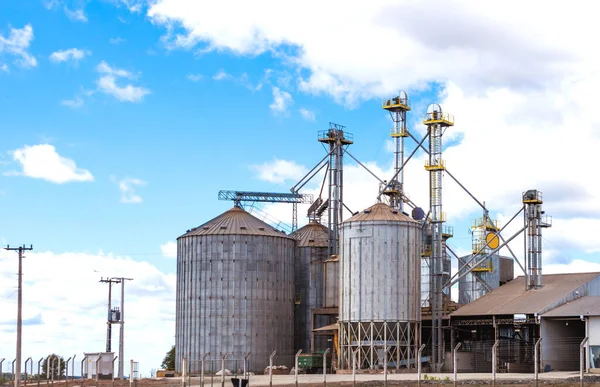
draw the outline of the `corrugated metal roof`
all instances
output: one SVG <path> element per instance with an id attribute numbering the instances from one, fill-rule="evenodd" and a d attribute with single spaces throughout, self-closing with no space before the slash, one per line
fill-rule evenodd
<path id="1" fill-rule="evenodd" d="M 600 316 L 600 296 L 584 296 L 547 312 L 541 315 L 544 317 L 557 317 L 582 316 Z"/>
<path id="2" fill-rule="evenodd" d="M 274 236 L 278 237 L 289 238 L 289 236 L 282 232 L 277 230 L 271 226 L 242 209 L 238 207 L 233 208 L 197 227 L 190 230 L 180 237 L 207 235 L 246 235 L 269 236 Z"/>
<path id="3" fill-rule="evenodd" d="M 401 212 L 383 203 L 376 203 L 376 204 L 359 213 L 344 221 L 344 223 L 350 222 L 363 221 L 371 221 L 382 220 L 389 221 L 412 222 L 417 222 L 410 217 L 405 215 Z"/>
<path id="4" fill-rule="evenodd" d="M 296 240 L 298 247 L 328 247 L 328 236 L 327 227 L 319 223 L 315 222 L 311 222 L 289 235 Z"/>
<path id="5" fill-rule="evenodd" d="M 536 290 L 525 291 L 525 278 L 521 276 L 496 289 L 471 303 L 464 306 L 450 315 L 454 317 L 497 315 L 528 314 L 538 313 L 586 283 L 599 276 L 600 273 L 577 273 L 573 274 L 559 274 L 543 275 L 542 281 L 543 286 Z"/>

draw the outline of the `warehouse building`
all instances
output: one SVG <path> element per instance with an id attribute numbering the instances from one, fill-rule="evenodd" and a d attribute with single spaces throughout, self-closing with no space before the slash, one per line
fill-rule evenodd
<path id="1" fill-rule="evenodd" d="M 588 337 L 585 360 L 586 367 L 593 368 L 600 365 L 600 273 L 579 273 L 575 274 L 562 274 L 542 275 L 542 287 L 527 289 L 525 278 L 521 276 L 513 280 L 454 312 L 450 315 L 451 337 L 451 348 L 460 341 L 462 345 L 459 360 L 459 371 L 468 372 L 492 372 L 492 347 L 497 340 L 498 344 L 496 369 L 500 372 L 534 372 L 535 344 L 541 337 L 539 356 L 540 370 L 545 371 L 555 370 L 572 371 L 579 369 L 579 348 L 583 340 Z M 450 348 L 446 352 L 446 369 L 451 365 Z"/>

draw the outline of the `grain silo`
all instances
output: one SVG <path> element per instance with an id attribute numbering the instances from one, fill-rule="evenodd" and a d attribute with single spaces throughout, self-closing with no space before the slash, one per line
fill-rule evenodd
<path id="1" fill-rule="evenodd" d="M 389 367 L 414 367 L 420 340 L 420 329 L 421 311 L 420 304 L 421 224 L 386 204 L 378 203 L 345 221 L 341 228 L 341 251 L 340 350 L 341 368 L 352 368 L 352 352 L 357 350 L 358 365 L 362 368 L 376 368 L 382 366 L 386 355 Z M 387 353 L 383 349 L 388 348 Z"/>
<path id="2" fill-rule="evenodd" d="M 501 256 L 498 254 L 493 254 L 483 264 L 474 269 L 459 280 L 459 304 L 467 304 L 472 302 L 486 294 L 490 291 L 514 279 L 514 261 L 512 257 Z M 467 262 L 472 258 L 472 254 L 461 258 L 462 262 Z M 459 273 L 462 275 L 464 270 Z"/>
<path id="3" fill-rule="evenodd" d="M 313 311 L 318 308 L 322 308 L 324 299 L 324 276 L 323 266 L 327 257 L 328 237 L 327 228 L 316 221 L 312 221 L 291 235 L 296 241 L 296 249 L 294 265 L 295 273 L 295 284 L 294 335 L 294 350 L 302 349 L 305 353 L 312 351 L 311 338 L 312 329 L 326 325 L 323 316 L 315 316 L 313 322 Z M 319 342 L 316 347 L 322 347 Z"/>
<path id="4" fill-rule="evenodd" d="M 203 354 L 210 353 L 207 359 L 213 360 L 218 371 L 222 354 L 228 353 L 228 359 L 239 361 L 227 363 L 227 367 L 243 367 L 242 358 L 249 351 L 249 371 L 262 371 L 269 363 L 269 355 L 273 350 L 277 350 L 276 364 L 293 365 L 293 331 L 294 275 L 293 259 L 295 240 L 236 206 L 204 224 L 191 230 L 178 238 L 177 251 L 176 328 L 176 370 L 181 371 L 182 358 L 187 358 L 192 372 L 198 371 Z"/>

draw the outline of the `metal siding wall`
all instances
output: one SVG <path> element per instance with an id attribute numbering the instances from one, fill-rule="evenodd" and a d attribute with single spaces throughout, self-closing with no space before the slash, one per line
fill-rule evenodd
<path id="1" fill-rule="evenodd" d="M 420 274 L 420 246 L 421 238 L 419 225 L 415 223 L 383 221 L 346 222 L 342 226 L 342 298 L 340 314 L 340 321 L 420 321 L 420 293 L 418 283 L 420 277 L 414 278 L 414 274 Z"/>
<path id="2" fill-rule="evenodd" d="M 473 274 L 469 273 L 459 281 L 459 304 L 467 304 L 472 302 L 486 294 L 487 292 L 483 286 L 475 279 Z M 503 270 L 513 270 L 513 265 L 504 262 L 509 260 L 496 254 L 491 257 L 492 261 L 492 272 L 480 272 L 479 275 L 493 290 L 500 286 L 500 281 L 501 277 L 507 278 L 509 277 L 507 273 L 503 273 Z M 471 256 L 463 257 L 463 259 L 469 260 Z"/>
<path id="3" fill-rule="evenodd" d="M 295 281 L 295 292 L 301 296 L 301 301 L 299 305 L 296 305 L 294 313 L 295 321 L 295 329 L 294 350 L 302 349 L 307 353 L 310 349 L 310 342 L 312 319 L 312 310 L 315 308 L 321 308 L 323 303 L 323 261 L 327 254 L 327 247 L 296 247 L 296 258 L 294 263 Z"/>
<path id="4" fill-rule="evenodd" d="M 241 360 L 246 352 L 251 351 L 249 366 L 251 371 L 261 371 L 268 363 L 268 356 L 273 350 L 277 350 L 276 363 L 291 366 L 293 357 L 293 307 L 294 285 L 293 255 L 294 241 L 286 238 L 238 235 L 210 235 L 179 238 L 178 243 L 176 314 L 176 369 L 180 371 L 182 357 L 187 357 L 193 372 L 198 366 L 203 354 L 210 352 L 208 359 L 218 360 L 221 353 L 230 352 L 229 359 Z"/>

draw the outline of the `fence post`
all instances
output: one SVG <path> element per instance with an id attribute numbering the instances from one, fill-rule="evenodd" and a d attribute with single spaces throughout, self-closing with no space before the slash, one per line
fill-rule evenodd
<path id="1" fill-rule="evenodd" d="M 205 354 L 204 354 L 202 358 L 201 369 L 201 379 L 200 384 L 201 382 L 201 387 L 204 387 L 204 377 L 205 365 L 205 361 L 206 357 L 211 353 L 209 352 Z"/>
<path id="2" fill-rule="evenodd" d="M 33 374 L 33 361 L 31 357 L 30 357 L 26 359 L 25 364 L 25 385 L 27 385 L 28 377 L 29 376 L 30 378 Z M 29 361 L 30 365 L 29 374 L 27 372 L 27 364 Z"/>
<path id="3" fill-rule="evenodd" d="M 387 353 L 390 347 L 386 346 L 384 348 L 384 387 L 387 387 Z M 407 367 L 409 366 L 407 363 Z"/>
<path id="4" fill-rule="evenodd" d="M 72 380 L 74 380 L 74 367 L 76 355 L 75 353 L 72 358 L 71 369 L 72 372 L 71 373 Z"/>
<path id="5" fill-rule="evenodd" d="M 493 387 L 497 386 L 496 385 L 496 378 L 497 358 L 497 349 L 499 342 L 497 339 L 492 347 L 492 381 Z"/>
<path id="6" fill-rule="evenodd" d="M 418 386 L 422 385 L 421 384 L 421 380 L 422 362 L 422 352 L 426 345 L 424 344 L 422 344 L 419 349 L 418 352 L 418 360 L 417 358 L 418 364 L 417 362 L 418 368 Z"/>
<path id="7" fill-rule="evenodd" d="M 357 386 L 356 385 L 356 351 L 352 351 L 352 373 L 353 387 Z"/>
<path id="8" fill-rule="evenodd" d="M 327 372 L 326 362 L 327 354 L 331 351 L 329 350 L 331 349 L 327 348 L 323 355 L 323 386 L 326 387 L 326 370 Z"/>
<path id="9" fill-rule="evenodd" d="M 57 373 L 58 381 L 62 380 L 61 379 L 61 363 L 61 359 L 59 355 L 56 356 L 58 357 L 56 357 L 58 365 L 57 366 Z"/>
<path id="10" fill-rule="evenodd" d="M 54 370 L 55 362 L 56 358 L 54 356 L 51 360 L 50 365 L 51 363 L 51 370 L 50 374 L 51 378 L 51 384 L 53 387 L 54 377 Z"/>
<path id="11" fill-rule="evenodd" d="M 247 373 L 247 360 L 251 353 L 251 351 L 250 351 L 246 353 L 244 357 L 244 378 L 249 379 L 249 375 Z"/>
<path id="12" fill-rule="evenodd" d="M 460 342 L 454 347 L 453 354 L 453 362 L 454 382 L 454 386 L 456 387 L 457 383 L 457 352 L 460 347 L 461 347 L 462 343 Z"/>
<path id="13" fill-rule="evenodd" d="M 580 377 L 581 387 L 585 386 L 584 385 L 584 370 L 585 366 L 584 362 L 585 352 L 585 345 L 590 337 L 585 337 L 581 343 L 580 346 Z"/>
<path id="14" fill-rule="evenodd" d="M 68 367 L 70 360 L 71 362 L 72 357 L 69 357 L 66 362 L 65 365 L 65 386 L 68 387 L 68 379 L 69 381 L 68 374 Z"/>
<path id="15" fill-rule="evenodd" d="M 88 357 L 86 356 L 85 355 L 81 362 L 81 378 L 83 379 L 84 372 L 83 371 L 84 367 L 84 363 L 85 363 Z M 89 375 L 89 371 L 87 366 L 86 369 L 86 379 Z"/>
<path id="16" fill-rule="evenodd" d="M 38 362 L 38 373 L 37 371 L 38 376 L 37 381 L 37 385 L 38 387 L 40 386 L 41 372 L 41 362 L 43 362 L 44 358 L 42 357 Z M 0 372 L 1 370 L 1 361 L 0 363 Z"/>
<path id="17" fill-rule="evenodd" d="M 133 387 L 134 377 L 134 360 L 132 359 L 130 359 L 130 372 L 129 381 L 130 387 Z"/>
<path id="18" fill-rule="evenodd" d="M 221 386 L 224 387 L 225 385 L 225 362 L 226 358 L 228 355 L 228 353 L 225 353 L 222 358 L 221 367 L 221 373 L 222 371 L 221 380 Z"/>
<path id="19" fill-rule="evenodd" d="M 299 356 L 302 352 L 302 349 L 299 349 L 295 356 L 295 383 L 296 387 L 298 386 L 298 374 L 299 360 Z"/>
<path id="20" fill-rule="evenodd" d="M 187 363 L 187 359 L 184 357 L 183 356 L 182 362 L 182 366 L 181 383 L 182 387 L 186 387 L 186 383 Z"/>
<path id="21" fill-rule="evenodd" d="M 114 364 L 116 359 L 117 361 L 118 357 L 119 356 L 115 356 L 112 361 L 111 371 L 112 381 L 112 387 L 114 387 L 115 383 L 114 382 L 114 374 L 115 368 Z"/>
<path id="22" fill-rule="evenodd" d="M 12 362 L 11 375 L 11 381 L 14 381 L 15 379 L 15 373 L 14 371 L 16 359 L 15 358 Z"/>
<path id="23" fill-rule="evenodd" d="M 100 370 L 99 364 L 102 358 L 102 354 L 99 354 L 99 356 L 95 363 L 96 367 L 96 372 L 95 383 L 97 387 L 98 385 Z"/>
<path id="24" fill-rule="evenodd" d="M 273 362 L 273 358 L 276 354 L 277 351 L 275 349 L 270 356 L 269 363 L 269 383 L 270 387 L 272 387 L 272 376 Z"/>
<path id="25" fill-rule="evenodd" d="M 539 349 L 542 338 L 540 338 L 536 341 L 534 349 L 534 361 L 535 385 L 536 387 L 538 386 L 539 376 L 539 355 L 540 357 Z"/>

